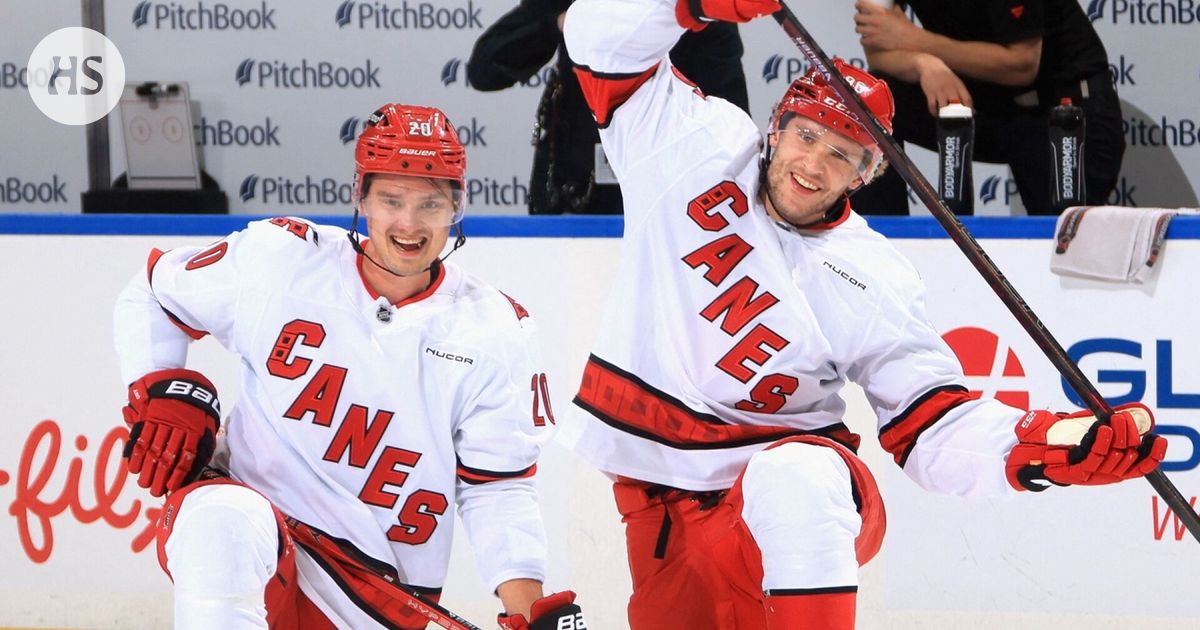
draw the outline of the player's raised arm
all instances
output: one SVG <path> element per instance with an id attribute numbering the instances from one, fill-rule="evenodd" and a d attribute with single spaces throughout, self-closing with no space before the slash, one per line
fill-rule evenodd
<path id="1" fill-rule="evenodd" d="M 746 113 L 722 99 L 706 96 L 668 60 L 668 52 L 688 27 L 703 27 L 690 12 L 693 4 L 723 19 L 736 14 L 744 16 L 736 21 L 747 21 L 778 6 L 773 2 L 718 0 L 695 2 L 668 0 L 582 0 L 573 4 L 564 22 L 564 36 L 585 97 L 600 128 L 605 153 L 622 186 L 626 216 L 645 210 L 661 192 L 662 188 L 703 164 L 719 166 L 729 161 L 727 153 L 741 149 L 759 135 Z"/>

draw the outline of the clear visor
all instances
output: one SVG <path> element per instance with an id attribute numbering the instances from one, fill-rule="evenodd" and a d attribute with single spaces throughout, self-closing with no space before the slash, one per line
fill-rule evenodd
<path id="1" fill-rule="evenodd" d="M 815 129 L 802 125 L 776 131 L 780 134 L 778 141 L 782 143 L 785 135 L 791 137 L 789 141 L 804 150 L 816 155 L 829 168 L 847 175 L 855 175 L 865 180 L 874 171 L 878 161 L 876 153 L 839 134 L 826 129 Z"/>
<path id="2" fill-rule="evenodd" d="M 432 228 L 449 227 L 461 221 L 465 212 L 463 191 L 446 180 L 428 178 L 403 182 L 391 181 L 377 181 L 372 184 L 367 195 L 360 203 L 360 209 L 367 216 L 375 220 Z"/>

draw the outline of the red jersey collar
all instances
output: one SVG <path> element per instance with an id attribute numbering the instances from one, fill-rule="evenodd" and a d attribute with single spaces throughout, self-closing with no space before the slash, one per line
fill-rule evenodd
<path id="1" fill-rule="evenodd" d="M 434 294 L 444 280 L 446 274 L 440 259 L 435 259 L 430 267 L 432 271 L 430 284 L 422 291 L 393 305 L 399 307 L 423 300 Z M 361 254 L 356 254 L 356 268 L 363 286 L 372 299 L 378 299 L 382 297 L 371 286 L 363 273 L 363 267 L 365 256 Z M 362 243 L 364 247 L 370 240 L 365 238 Z"/>

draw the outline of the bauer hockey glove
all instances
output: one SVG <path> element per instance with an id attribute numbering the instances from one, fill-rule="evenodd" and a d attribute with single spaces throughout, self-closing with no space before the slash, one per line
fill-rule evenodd
<path id="1" fill-rule="evenodd" d="M 1103 485 L 1145 475 L 1156 469 L 1165 456 L 1167 444 L 1166 439 L 1151 433 L 1155 423 L 1151 411 L 1139 402 L 1116 406 L 1109 422 L 1100 421 L 1089 411 L 1066 414 L 1037 410 L 1028 412 L 1014 429 L 1019 441 L 1007 457 L 1006 472 L 1009 483 L 1018 490 L 1041 491 L 1049 487 L 1044 481 L 1060 486 L 1073 485 Z"/>
<path id="2" fill-rule="evenodd" d="M 780 3 L 775 0 L 677 0 L 675 12 L 677 21 L 680 25 L 693 31 L 699 31 L 706 27 L 708 22 L 721 21 L 739 23 L 748 22 L 758 17 L 775 13 L 782 8 Z"/>
<path id="3" fill-rule="evenodd" d="M 507 615 L 499 614 L 497 620 L 501 630 L 586 630 L 587 627 L 580 606 L 573 604 L 576 596 L 573 591 L 563 591 L 543 597 L 532 604 L 531 613 L 532 620 L 528 622 L 522 614 Z"/>
<path id="4" fill-rule="evenodd" d="M 169 369 L 149 373 L 131 385 L 128 392 L 129 403 L 123 410 L 124 419 L 131 432 L 123 452 L 127 460 L 130 473 L 139 474 L 138 485 L 149 490 L 153 496 L 161 496 L 196 479 L 213 454 L 216 434 L 220 425 L 220 408 L 215 388 L 209 380 L 196 371 L 185 369 Z"/>

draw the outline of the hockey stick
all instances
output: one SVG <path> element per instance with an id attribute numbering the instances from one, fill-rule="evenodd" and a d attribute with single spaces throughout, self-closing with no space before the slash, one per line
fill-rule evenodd
<path id="1" fill-rule="evenodd" d="M 428 600 L 414 590 L 402 589 L 411 599 L 405 603 L 410 608 L 426 616 L 431 623 L 448 630 L 480 630 L 482 629 L 443 607 Z"/>
<path id="2" fill-rule="evenodd" d="M 890 163 L 910 186 L 951 238 L 1064 378 L 1097 417 L 1107 421 L 1112 413 L 1112 408 L 1050 333 L 1008 281 L 983 249 L 958 219 L 944 204 L 933 188 L 840 74 L 834 71 L 832 62 L 787 6 L 780 0 L 781 9 L 773 15 L 792 41 L 835 90 L 852 113 L 865 123 L 870 134 L 879 144 Z M 1185 498 L 1161 470 L 1156 469 L 1145 477 L 1196 539 L 1200 542 L 1200 518 Z"/>
<path id="3" fill-rule="evenodd" d="M 386 582 L 386 586 L 370 585 L 396 603 L 421 615 L 437 626 L 449 630 L 481 630 L 481 628 L 427 598 L 414 589 L 398 581 L 395 576 L 382 571 L 364 562 L 353 565 L 353 570 L 367 574 L 372 578 Z M 321 539 L 335 540 L 317 529 L 291 517 L 284 517 L 295 544 L 306 551 L 309 558 L 322 567 L 327 574 L 337 580 L 339 584 L 358 581 L 344 565 L 330 559 L 321 550 Z M 352 591 L 343 588 L 343 592 L 366 612 L 373 608 L 356 597 Z M 388 625 L 387 619 L 375 617 L 382 625 Z"/>

